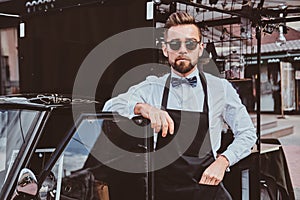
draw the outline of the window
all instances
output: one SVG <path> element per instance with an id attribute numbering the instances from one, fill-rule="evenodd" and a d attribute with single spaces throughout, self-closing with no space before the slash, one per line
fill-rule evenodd
<path id="1" fill-rule="evenodd" d="M 25 144 L 26 136 L 31 132 L 32 128 L 36 125 L 39 114 L 39 111 L 21 110 L 0 110 L 0 161 L 1 159 L 0 166 L 0 192 L 2 189 L 2 187 L 15 160 L 23 144 Z"/>
<path id="2" fill-rule="evenodd" d="M 140 138 L 128 136 L 124 130 L 129 130 L 137 135 L 141 135 L 146 133 L 145 127 L 136 127 L 132 121 L 127 119 L 115 120 L 112 118 L 102 118 L 84 116 L 83 120 L 81 120 L 74 133 L 60 157 L 51 171 L 55 178 L 56 182 L 53 187 L 52 191 L 55 191 L 55 198 L 91 199 L 96 196 L 103 196 L 99 198 L 105 199 L 103 195 L 110 199 L 147 199 L 148 191 L 148 176 L 147 171 L 148 163 L 145 153 L 145 138 Z M 127 165 L 132 165 L 144 168 L 145 172 L 137 173 L 124 170 Z M 44 194 L 51 193 L 51 188 L 45 185 L 48 183 L 44 181 L 42 189 Z M 131 152 L 131 157 L 124 152 Z M 44 191 L 46 187 L 49 191 Z"/>

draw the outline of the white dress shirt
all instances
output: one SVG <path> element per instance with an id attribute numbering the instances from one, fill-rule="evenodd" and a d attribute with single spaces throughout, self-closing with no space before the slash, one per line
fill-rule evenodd
<path id="1" fill-rule="evenodd" d="M 219 148 L 221 143 L 221 132 L 223 127 L 224 121 L 230 126 L 234 134 L 234 141 L 228 147 L 226 151 L 222 154 L 228 159 L 230 166 L 234 164 L 251 153 L 251 149 L 254 145 L 256 141 L 256 131 L 250 118 L 236 91 L 228 81 L 205 73 L 205 76 L 207 81 L 209 116 L 209 130 L 214 157 L 216 156 L 216 152 Z M 109 100 L 104 106 L 103 111 L 114 111 L 125 117 L 131 118 L 135 116 L 134 112 L 134 108 L 137 103 L 146 103 L 161 109 L 162 97 L 166 80 L 169 74 L 167 74 L 161 77 L 148 76 L 145 81 L 129 88 L 127 92 Z M 170 109 L 190 111 L 202 111 L 203 108 L 204 94 L 200 78 L 198 69 L 197 69 L 187 77 L 189 78 L 195 76 L 197 77 L 197 87 L 192 87 L 186 83 L 176 87 L 170 86 L 169 98 L 168 99 L 167 108 Z M 172 72 L 171 71 L 171 77 L 181 78 L 179 76 Z"/>

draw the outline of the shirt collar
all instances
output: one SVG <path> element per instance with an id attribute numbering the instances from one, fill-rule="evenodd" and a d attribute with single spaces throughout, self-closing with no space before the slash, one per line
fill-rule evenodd
<path id="1" fill-rule="evenodd" d="M 198 80 L 199 71 L 197 67 L 196 68 L 191 74 L 190 74 L 186 77 L 185 78 L 190 78 L 194 76 L 196 76 Z M 182 78 L 184 77 L 182 77 L 173 72 L 173 70 L 171 70 L 171 77 Z"/>

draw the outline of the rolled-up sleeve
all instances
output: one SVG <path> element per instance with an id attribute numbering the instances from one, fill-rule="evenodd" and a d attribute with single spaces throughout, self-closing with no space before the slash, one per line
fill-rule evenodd
<path id="1" fill-rule="evenodd" d="M 125 93 L 118 95 L 118 96 L 111 99 L 106 102 L 103 108 L 103 111 L 111 111 L 116 112 L 121 115 L 130 119 L 135 116 L 134 112 L 134 108 L 137 103 L 146 103 L 153 104 L 154 107 L 156 103 L 157 100 L 157 104 L 158 104 L 160 100 L 157 96 L 161 96 L 162 90 L 164 87 L 165 78 L 158 78 L 154 76 L 150 76 L 145 79 L 146 80 L 140 83 L 129 88 L 129 90 Z M 153 97 L 154 96 L 157 98 L 153 99 Z"/>
<path id="2" fill-rule="evenodd" d="M 224 119 L 231 129 L 234 135 L 234 139 L 232 143 L 228 147 L 226 151 L 222 154 L 229 160 L 230 166 L 234 165 L 236 163 L 247 156 L 251 153 L 251 148 L 254 146 L 257 139 L 256 133 L 256 129 L 255 129 L 251 119 L 245 107 L 242 103 L 236 91 L 228 81 L 224 81 L 225 97 L 225 105 L 223 115 Z"/>

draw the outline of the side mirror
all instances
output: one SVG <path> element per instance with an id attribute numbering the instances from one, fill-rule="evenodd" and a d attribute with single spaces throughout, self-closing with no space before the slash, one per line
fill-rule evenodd
<path id="1" fill-rule="evenodd" d="M 37 197 L 38 191 L 38 187 L 37 180 L 34 174 L 30 169 L 25 168 L 21 170 L 18 180 L 17 186 L 14 194 L 12 200 L 33 200 L 38 199 Z"/>

